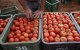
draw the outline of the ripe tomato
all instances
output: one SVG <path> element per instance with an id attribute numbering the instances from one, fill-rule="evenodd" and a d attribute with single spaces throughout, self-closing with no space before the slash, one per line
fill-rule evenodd
<path id="1" fill-rule="evenodd" d="M 30 29 L 30 26 L 26 26 L 26 29 Z"/>
<path id="2" fill-rule="evenodd" d="M 56 37 L 56 34 L 54 32 L 50 32 L 50 36 L 55 37 Z"/>
<path id="3" fill-rule="evenodd" d="M 29 41 L 29 38 L 25 38 L 25 41 Z"/>
<path id="4" fill-rule="evenodd" d="M 55 42 L 60 42 L 60 37 L 55 37 Z"/>
<path id="5" fill-rule="evenodd" d="M 69 25 L 68 24 L 64 24 L 64 28 L 67 29 L 69 28 Z"/>
<path id="6" fill-rule="evenodd" d="M 3 33 L 1 32 L 5 29 L 4 28 L 0 28 L 0 33 Z"/>
<path id="7" fill-rule="evenodd" d="M 24 41 L 25 39 L 25 37 L 24 36 L 20 36 L 20 41 Z"/>
<path id="8" fill-rule="evenodd" d="M 33 36 L 34 37 L 36 37 L 37 39 L 38 35 L 39 34 L 34 33 Z"/>
<path id="9" fill-rule="evenodd" d="M 21 28 L 21 30 L 20 28 L 21 32 L 25 32 L 25 28 Z"/>
<path id="10" fill-rule="evenodd" d="M 32 38 L 33 34 L 34 33 L 30 33 L 28 37 L 31 38 Z"/>
<path id="11" fill-rule="evenodd" d="M 76 33 L 75 32 L 73 36 L 76 37 L 80 37 L 80 34 Z"/>
<path id="12" fill-rule="evenodd" d="M 47 37 L 49 38 L 49 42 L 54 42 L 54 38 L 51 36 Z"/>
<path id="13" fill-rule="evenodd" d="M 54 31 L 56 33 L 60 33 L 60 29 L 59 28 L 55 28 Z"/>
<path id="14" fill-rule="evenodd" d="M 68 41 L 74 41 L 74 37 L 73 36 L 69 36 L 67 37 Z"/>
<path id="15" fill-rule="evenodd" d="M 66 32 L 62 31 L 61 30 L 60 34 L 62 37 L 66 37 L 68 34 Z"/>
<path id="16" fill-rule="evenodd" d="M 17 38 L 20 38 L 21 36 L 20 32 L 19 34 L 18 32 L 16 35 Z"/>
<path id="17" fill-rule="evenodd" d="M 49 27 L 47 25 L 43 25 L 43 28 L 46 29 Z"/>
<path id="18" fill-rule="evenodd" d="M 46 29 L 43 30 L 44 33 L 48 33 L 48 30 Z"/>
<path id="19" fill-rule="evenodd" d="M 28 33 L 25 33 L 23 34 L 26 39 L 29 35 L 28 34 Z"/>
<path id="20" fill-rule="evenodd" d="M 65 25 L 62 24 L 58 24 L 58 27 L 61 28 Z"/>
<path id="21" fill-rule="evenodd" d="M 49 33 L 54 31 L 54 28 L 51 27 L 48 29 Z"/>
<path id="22" fill-rule="evenodd" d="M 80 41 L 80 37 L 75 37 L 75 39 L 74 37 L 75 41 Z"/>
<path id="23" fill-rule="evenodd" d="M 49 37 L 49 33 L 44 33 L 44 37 Z"/>
<path id="24" fill-rule="evenodd" d="M 47 38 L 44 38 L 45 43 L 46 42 L 49 42 L 49 38 L 45 37 Z"/>
<path id="25" fill-rule="evenodd" d="M 19 22 L 15 22 L 15 24 L 14 22 L 15 26 L 19 26 L 20 25 Z"/>
<path id="26" fill-rule="evenodd" d="M 31 39 L 32 41 L 36 41 L 38 39 L 36 37 L 32 37 Z"/>
<path id="27" fill-rule="evenodd" d="M 19 42 L 19 39 L 17 38 L 14 39 L 15 42 Z"/>
<path id="28" fill-rule="evenodd" d="M 61 42 L 67 42 L 67 38 L 65 37 L 61 37 L 60 40 L 61 38 Z"/>
<path id="29" fill-rule="evenodd" d="M 15 30 L 19 30 L 20 28 L 19 27 L 15 27 Z"/>
<path id="30" fill-rule="evenodd" d="M 9 33 L 8 38 L 13 38 L 13 36 L 14 35 L 10 34 Z"/>
<path id="31" fill-rule="evenodd" d="M 48 24 L 52 24 L 52 20 L 48 20 Z"/>
<path id="32" fill-rule="evenodd" d="M 31 33 L 31 30 L 27 29 L 26 32 L 27 33 Z"/>
<path id="33" fill-rule="evenodd" d="M 10 42 L 14 42 L 14 38 L 10 38 L 9 41 Z"/>
<path id="34" fill-rule="evenodd" d="M 18 30 L 14 33 L 18 34 L 16 33 L 20 33 L 21 35 L 21 32 L 22 31 Z"/>

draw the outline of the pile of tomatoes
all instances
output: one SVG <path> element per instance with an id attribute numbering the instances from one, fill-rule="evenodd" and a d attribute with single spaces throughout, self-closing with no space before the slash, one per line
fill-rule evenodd
<path id="1" fill-rule="evenodd" d="M 73 23 L 70 19 L 68 15 L 65 13 L 45 13 L 43 16 L 43 37 L 45 42 L 69 42 L 76 41 L 80 41 L 80 36 L 75 27 Z"/>
<path id="2" fill-rule="evenodd" d="M 80 13 L 76 13 L 75 12 L 74 17 L 79 25 L 80 25 Z"/>
<path id="3" fill-rule="evenodd" d="M 0 19 L 0 33 L 2 33 L 9 20 L 9 18 L 5 19 Z"/>
<path id="4" fill-rule="evenodd" d="M 16 17 L 16 19 L 14 21 L 12 26 L 11 27 L 9 35 L 7 37 L 7 41 L 10 42 L 23 42 L 32 41 L 36 41 L 38 39 L 39 25 L 39 20 L 37 19 L 33 19 L 31 20 L 24 17 Z"/>

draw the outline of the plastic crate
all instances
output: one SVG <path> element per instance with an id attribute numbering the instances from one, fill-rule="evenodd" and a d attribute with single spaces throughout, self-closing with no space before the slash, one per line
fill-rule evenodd
<path id="1" fill-rule="evenodd" d="M 50 42 L 50 43 L 45 42 L 43 38 L 43 29 L 42 29 L 42 43 L 44 43 L 42 44 L 43 50 L 80 50 L 80 47 L 79 47 L 80 46 L 80 42 Z M 66 13 L 68 15 L 68 13 Z M 65 12 L 62 12 L 65 13 Z M 70 16 L 69 17 L 71 18 Z M 74 22 L 72 21 L 72 22 Z M 43 25 L 43 23 L 42 24 Z M 55 12 L 54 12 L 55 13 Z M 60 13 L 61 13 L 61 12 Z M 72 20 L 72 19 L 71 19 Z M 43 20 L 42 21 L 43 21 Z"/>
<path id="2" fill-rule="evenodd" d="M 16 16 L 21 17 L 26 16 L 23 14 L 16 14 L 18 15 L 14 15 L 11 21 L 9 22 L 7 27 L 5 31 L 4 31 L 2 36 L 0 40 L 1 40 L 1 45 L 3 48 L 3 50 L 40 50 L 40 46 L 39 48 L 40 44 L 41 33 L 40 29 L 41 31 L 41 25 L 40 27 L 41 23 L 40 25 L 41 21 L 39 19 L 39 35 L 38 40 L 34 41 L 24 42 L 19 42 L 7 43 L 6 42 L 7 34 L 8 36 L 9 32 L 14 20 L 16 19 Z"/>
<path id="3" fill-rule="evenodd" d="M 50 2 L 46 1 L 46 5 L 45 6 L 49 11 L 54 12 L 58 11 L 58 9 L 59 1 L 54 2 L 56 3 L 51 4 Z"/>
<path id="4" fill-rule="evenodd" d="M 79 13 L 77 12 L 73 12 L 71 13 L 70 14 L 70 15 L 73 21 L 74 22 L 77 29 L 80 34 L 80 27 L 74 17 L 74 13 Z"/>
<path id="5" fill-rule="evenodd" d="M 18 13 L 18 8 L 15 6 L 11 6 L 13 7 L 8 7 L 1 10 L 0 11 L 1 12 L 0 15 L 12 14 L 14 14 Z"/>

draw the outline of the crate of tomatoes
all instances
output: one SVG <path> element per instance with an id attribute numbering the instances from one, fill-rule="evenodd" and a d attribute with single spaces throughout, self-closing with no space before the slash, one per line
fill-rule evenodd
<path id="1" fill-rule="evenodd" d="M 43 14 L 42 25 L 43 25 L 42 38 L 43 45 L 41 46 L 43 46 L 43 50 L 80 50 L 80 46 L 79 48 L 80 44 L 80 35 L 76 28 L 74 23 L 71 18 L 68 14 L 67 12 L 47 12 Z"/>
<path id="2" fill-rule="evenodd" d="M 80 30 L 80 12 L 74 12 L 70 13 L 71 16 L 73 21 L 75 22 L 79 32 Z"/>
<path id="3" fill-rule="evenodd" d="M 39 48 L 40 44 L 39 46 L 40 42 L 40 28 L 41 30 L 40 23 L 41 23 L 39 19 L 31 19 L 25 18 L 27 17 L 23 14 L 16 14 L 18 15 L 14 15 L 11 21 L 9 21 L 11 22 L 7 24 L 9 24 L 4 32 L 3 31 L 4 34 L 1 38 L 1 44 L 3 48 L 3 50 L 40 50 L 40 46 Z"/>

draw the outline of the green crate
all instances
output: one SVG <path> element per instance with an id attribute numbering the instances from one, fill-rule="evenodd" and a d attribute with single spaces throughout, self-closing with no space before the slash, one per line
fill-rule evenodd
<path id="1" fill-rule="evenodd" d="M 11 6 L 13 7 L 8 7 L 1 10 L 0 11 L 0 15 L 12 14 L 14 14 L 18 13 L 18 8 L 15 6 Z"/>
<path id="2" fill-rule="evenodd" d="M 45 6 L 49 11 L 54 12 L 58 11 L 58 9 L 59 1 L 56 1 L 56 2 L 52 4 L 47 1 L 46 0 L 46 5 Z"/>
<path id="3" fill-rule="evenodd" d="M 41 26 L 40 28 L 41 24 L 40 25 L 41 21 L 39 19 L 39 35 L 38 40 L 34 41 L 24 42 L 19 42 L 7 43 L 6 42 L 7 35 L 9 34 L 10 29 L 13 24 L 13 22 L 16 18 L 16 16 L 21 17 L 26 15 L 22 14 L 18 14 L 14 16 L 13 16 L 12 20 L 9 22 L 7 27 L 3 33 L 2 37 L 0 38 L 1 42 L 1 46 L 3 47 L 3 50 L 40 50 L 40 46 L 39 48 L 40 44 L 41 33 L 40 29 L 41 31 Z"/>
<path id="4" fill-rule="evenodd" d="M 52 4 L 56 2 L 58 0 L 46 0 Z"/>

